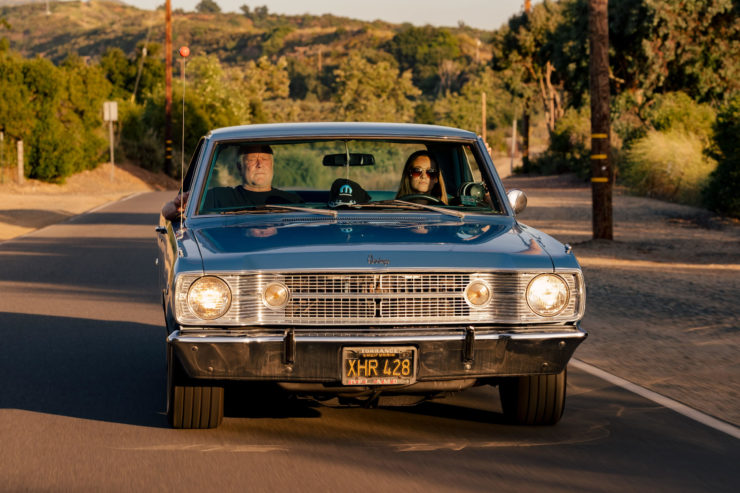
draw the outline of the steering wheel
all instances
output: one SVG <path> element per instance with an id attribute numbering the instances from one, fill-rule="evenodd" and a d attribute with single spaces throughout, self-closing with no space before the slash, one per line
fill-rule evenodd
<path id="1" fill-rule="evenodd" d="M 413 201 L 416 199 L 422 199 L 427 200 L 434 204 L 444 204 L 440 199 L 430 195 L 426 194 L 409 194 L 399 197 L 398 196 L 398 200 Z"/>

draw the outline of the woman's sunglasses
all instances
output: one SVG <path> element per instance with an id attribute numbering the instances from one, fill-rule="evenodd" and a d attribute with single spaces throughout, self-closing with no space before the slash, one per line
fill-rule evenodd
<path id="1" fill-rule="evenodd" d="M 409 170 L 409 174 L 411 177 L 418 178 L 425 172 L 429 178 L 436 178 L 438 174 L 438 170 L 436 169 L 429 168 L 425 170 L 421 168 L 415 167 Z"/>

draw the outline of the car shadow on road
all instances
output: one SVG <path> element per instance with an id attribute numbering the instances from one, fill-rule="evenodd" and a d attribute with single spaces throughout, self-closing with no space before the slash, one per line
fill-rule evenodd
<path id="1" fill-rule="evenodd" d="M 489 425 L 506 425 L 511 424 L 510 420 L 504 416 L 501 412 L 473 408 L 461 405 L 454 404 L 443 401 L 431 401 L 425 402 L 413 407 L 400 407 L 392 408 L 397 412 L 403 412 L 421 416 L 459 420 L 463 420 L 467 422 L 484 424 Z"/>
<path id="2" fill-rule="evenodd" d="M 158 218 L 157 214 L 147 213 L 101 211 L 93 213 L 78 215 L 66 221 L 67 224 L 84 225 L 104 225 L 127 226 L 152 226 L 152 232 L 157 224 Z"/>
<path id="3" fill-rule="evenodd" d="M 318 418 L 322 415 L 316 408 L 316 404 L 313 400 L 297 398 L 281 389 L 275 384 L 270 383 L 234 382 L 226 382 L 225 389 L 224 416 L 231 418 L 248 418 L 252 419 L 267 418 L 273 419 L 290 418 Z"/>
<path id="4" fill-rule="evenodd" d="M 167 427 L 166 419 L 164 415 L 166 374 L 164 329 L 160 326 L 131 322 L 108 321 L 80 318 L 0 312 L 0 336 L 4 349 L 0 364 L 0 408 L 25 410 L 78 418 L 152 427 Z"/>
<path id="5" fill-rule="evenodd" d="M 474 408 L 455 402 L 453 398 L 428 401 L 413 405 L 385 405 L 381 403 L 377 406 L 366 399 L 339 398 L 328 396 L 323 400 L 318 400 L 308 396 L 296 396 L 271 383 L 250 383 L 229 382 L 225 384 L 225 417 L 230 418 L 268 419 L 295 418 L 320 418 L 324 408 L 352 410 L 366 408 L 373 409 L 377 407 L 382 410 L 414 416 L 466 421 L 471 423 L 496 424 L 510 424 L 506 417 L 499 411 Z"/>

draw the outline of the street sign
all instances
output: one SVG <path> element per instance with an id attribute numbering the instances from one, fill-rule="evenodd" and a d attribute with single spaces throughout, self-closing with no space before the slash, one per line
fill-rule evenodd
<path id="1" fill-rule="evenodd" d="M 118 118 L 118 110 L 116 101 L 105 101 L 103 107 L 104 117 L 104 121 L 109 123 L 109 141 L 110 151 L 111 173 L 111 181 L 113 181 L 113 176 L 115 164 L 114 153 L 114 141 L 113 122 L 116 122 Z"/>
<path id="2" fill-rule="evenodd" d="M 118 120 L 118 110 L 116 101 L 106 101 L 103 106 L 104 116 L 104 121 L 109 122 L 114 122 Z"/>

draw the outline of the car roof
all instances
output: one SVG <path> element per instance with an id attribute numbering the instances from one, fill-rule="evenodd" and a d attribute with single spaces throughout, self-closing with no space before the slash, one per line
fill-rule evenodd
<path id="1" fill-rule="evenodd" d="M 221 128 L 210 131 L 207 137 L 218 140 L 240 140 L 247 139 L 258 140 L 304 138 L 372 138 L 428 139 L 435 140 L 474 141 L 477 137 L 475 133 L 455 128 L 442 126 L 417 124 L 388 123 L 346 122 L 315 122 L 311 123 L 284 123 L 247 125 Z"/>

